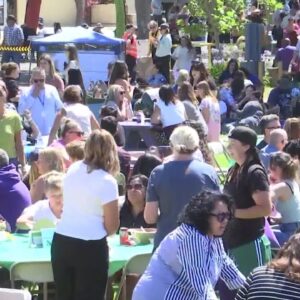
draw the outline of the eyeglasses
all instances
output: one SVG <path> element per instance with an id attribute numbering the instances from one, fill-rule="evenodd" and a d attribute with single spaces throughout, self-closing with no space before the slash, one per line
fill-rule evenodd
<path id="1" fill-rule="evenodd" d="M 38 83 L 38 82 L 42 83 L 45 82 L 45 79 L 34 79 L 34 81 L 33 79 L 34 83 Z"/>
<path id="2" fill-rule="evenodd" d="M 225 213 L 221 213 L 217 214 L 210 213 L 209 215 L 216 217 L 216 218 L 218 222 L 222 223 L 226 220 L 230 220 L 232 217 L 231 213 L 229 212 Z"/>
<path id="3" fill-rule="evenodd" d="M 136 190 L 142 190 L 143 189 L 143 185 L 141 184 L 129 184 L 125 187 L 127 187 L 127 190 L 135 189 Z"/>

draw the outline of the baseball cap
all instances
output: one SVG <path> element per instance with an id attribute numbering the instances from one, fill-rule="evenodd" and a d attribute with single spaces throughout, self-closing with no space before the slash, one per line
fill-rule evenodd
<path id="1" fill-rule="evenodd" d="M 231 131 L 228 136 L 229 138 L 237 140 L 244 144 L 248 145 L 253 148 L 256 147 L 257 141 L 257 136 L 255 132 L 255 131 L 248 127 L 244 126 L 238 126 Z"/>

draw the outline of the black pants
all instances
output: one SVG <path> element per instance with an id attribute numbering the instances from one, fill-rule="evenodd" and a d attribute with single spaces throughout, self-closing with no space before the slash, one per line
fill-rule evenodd
<path id="1" fill-rule="evenodd" d="M 169 54 L 168 56 L 160 57 L 156 56 L 155 61 L 156 66 L 159 71 L 166 79 L 169 84 L 170 82 L 170 60 L 171 56 Z"/>
<path id="2" fill-rule="evenodd" d="M 134 84 L 136 79 L 136 65 L 137 59 L 130 55 L 126 55 L 125 59 L 126 65 L 127 63 L 129 75 L 131 79 L 131 83 Z"/>
<path id="3" fill-rule="evenodd" d="M 102 300 L 104 299 L 108 273 L 108 248 L 106 238 L 99 240 L 87 241 L 73 238 L 57 234 L 55 234 L 54 237 L 51 250 L 51 256 L 54 279 L 56 287 L 57 300 Z"/>

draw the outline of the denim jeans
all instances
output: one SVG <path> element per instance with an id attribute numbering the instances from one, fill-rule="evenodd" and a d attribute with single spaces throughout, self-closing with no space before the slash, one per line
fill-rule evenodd
<path id="1" fill-rule="evenodd" d="M 277 227 L 273 228 L 274 233 L 278 241 L 281 246 L 300 228 L 300 222 L 295 222 L 291 223 L 285 223 L 281 224 Z"/>

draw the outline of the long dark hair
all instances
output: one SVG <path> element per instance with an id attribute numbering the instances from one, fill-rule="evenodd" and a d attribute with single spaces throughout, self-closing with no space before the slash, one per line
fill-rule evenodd
<path id="1" fill-rule="evenodd" d="M 192 75 L 192 71 L 195 71 L 193 70 L 200 72 L 200 76 L 199 80 L 196 84 L 201 81 L 206 81 L 209 77 L 209 73 L 206 68 L 203 62 L 199 63 L 193 64 L 190 70 L 190 82 L 193 86 L 194 84 L 194 80 Z"/>
<path id="2" fill-rule="evenodd" d="M 231 88 L 233 97 L 236 98 L 240 96 L 245 87 L 244 82 L 245 76 L 243 72 L 241 71 L 237 71 L 234 73 L 234 77 L 231 83 Z"/>
<path id="3" fill-rule="evenodd" d="M 192 44 L 191 39 L 190 40 L 189 36 L 185 35 L 180 38 L 180 43 L 182 39 L 185 39 L 187 42 L 187 47 L 189 51 L 192 51 L 194 48 Z"/>
<path id="4" fill-rule="evenodd" d="M 239 68 L 238 61 L 235 59 L 230 59 L 226 67 L 225 71 L 229 72 L 229 66 L 233 63 L 235 64 L 235 68 L 233 73 L 235 73 Z"/>
<path id="5" fill-rule="evenodd" d="M 159 96 L 162 101 L 167 105 L 170 103 L 175 103 L 175 94 L 173 88 L 169 85 L 163 85 L 159 90 Z"/>
<path id="6" fill-rule="evenodd" d="M 111 73 L 109 80 L 109 85 L 115 84 L 115 82 L 119 79 L 128 80 L 128 68 L 125 62 L 119 60 L 115 62 L 112 68 Z"/>

